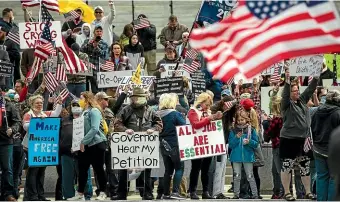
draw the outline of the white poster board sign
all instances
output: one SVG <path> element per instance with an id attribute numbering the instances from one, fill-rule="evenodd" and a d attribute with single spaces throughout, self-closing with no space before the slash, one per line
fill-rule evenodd
<path id="1" fill-rule="evenodd" d="M 40 69 L 40 73 L 44 73 L 44 71 L 53 72 L 51 73 L 56 73 L 57 65 L 58 60 L 56 55 L 51 55 L 43 65 L 44 68 L 42 68 Z M 88 76 L 93 76 L 93 70 L 90 66 L 89 68 L 88 66 L 87 71 L 81 71 L 76 73 L 71 75 Z M 72 74 L 66 69 L 66 65 L 64 61 L 62 61 L 64 69 L 65 69 L 67 75 L 68 75 Z M 48 69 L 45 69 L 46 68 Z"/>
<path id="2" fill-rule="evenodd" d="M 182 161 L 193 159 L 197 159 L 226 154 L 226 146 L 224 137 L 222 120 L 212 122 L 201 129 L 196 130 L 190 125 L 180 126 L 176 127 L 178 139 L 180 155 L 181 162 Z"/>
<path id="3" fill-rule="evenodd" d="M 22 23 L 19 23 L 20 48 L 23 49 L 27 49 L 34 48 L 40 44 L 39 40 L 45 26 L 45 22 L 26 22 Z M 50 24 L 50 32 L 52 40 L 53 41 L 55 42 L 56 47 L 61 47 L 62 45 L 61 25 L 60 21 L 51 21 Z"/>
<path id="4" fill-rule="evenodd" d="M 128 87 L 128 94 L 127 98 L 124 102 L 124 104 L 130 104 L 130 99 L 128 98 L 131 94 L 133 90 L 133 88 L 138 87 L 142 88 L 145 92 L 149 91 L 149 90 L 153 83 L 156 77 L 152 76 L 141 76 L 142 84 L 138 85 L 133 83 L 131 80 L 132 76 L 125 76 L 127 77 L 123 77 L 117 89 L 117 90 L 119 94 L 124 91 L 125 87 Z"/>
<path id="5" fill-rule="evenodd" d="M 289 68 L 290 76 L 319 76 L 322 70 L 323 66 L 323 56 L 324 55 L 321 54 L 317 55 L 313 55 L 298 57 L 285 61 Z"/>
<path id="6" fill-rule="evenodd" d="M 83 141 L 84 135 L 84 116 L 81 116 L 81 117 L 74 119 L 73 120 L 73 125 L 72 142 L 72 151 L 78 151 L 80 150 L 80 146 L 82 139 Z"/>
<path id="7" fill-rule="evenodd" d="M 97 74 L 97 78 L 98 88 L 103 88 L 118 87 L 120 83 L 126 75 L 127 76 L 131 76 L 134 74 L 135 70 L 124 70 L 126 71 L 122 71 L 104 72 L 98 72 Z M 144 75 L 144 71 L 143 69 L 141 74 L 142 76 Z"/>
<path id="8" fill-rule="evenodd" d="M 166 71 L 161 73 L 161 78 L 173 77 L 173 75 L 176 70 L 175 71 L 176 65 L 177 64 L 165 64 L 163 65 L 162 65 Z M 179 64 L 177 72 L 177 75 L 175 76 L 184 76 L 188 78 L 190 78 L 190 74 L 186 71 L 183 68 L 183 64 Z"/>
<path id="9" fill-rule="evenodd" d="M 132 135 L 129 135 L 123 132 L 116 132 L 111 135 L 111 145 L 112 165 L 113 169 L 131 169 L 154 168 L 159 168 L 159 133 L 155 132 L 150 135 L 145 132 L 136 132 Z"/>

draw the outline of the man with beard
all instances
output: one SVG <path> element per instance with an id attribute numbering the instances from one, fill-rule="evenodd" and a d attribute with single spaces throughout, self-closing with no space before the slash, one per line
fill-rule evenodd
<path id="1" fill-rule="evenodd" d="M 159 34 L 160 42 L 164 47 L 166 47 L 171 44 L 172 45 L 176 46 L 181 44 L 183 42 L 182 39 L 182 34 L 185 32 L 189 32 L 188 28 L 184 25 L 183 24 L 179 24 L 176 16 L 172 15 L 169 18 L 168 25 L 162 29 L 160 36 Z"/>
<path id="2" fill-rule="evenodd" d="M 134 131 L 143 132 L 147 132 L 149 135 L 156 131 L 161 132 L 163 127 L 161 118 L 157 115 L 155 111 L 150 108 L 147 104 L 147 95 L 143 89 L 137 87 L 134 88 L 131 97 L 130 95 L 131 104 L 126 106 L 119 112 L 117 116 L 114 124 L 114 128 L 115 132 L 125 132 L 130 135 L 134 134 Z M 143 200 L 153 200 L 151 178 L 151 169 L 145 169 L 141 174 L 137 180 L 137 187 L 145 187 L 139 190 L 142 197 L 143 195 Z M 128 188 L 127 170 L 119 170 L 119 182 L 117 196 L 111 199 L 114 200 L 126 200 L 127 196 Z"/>

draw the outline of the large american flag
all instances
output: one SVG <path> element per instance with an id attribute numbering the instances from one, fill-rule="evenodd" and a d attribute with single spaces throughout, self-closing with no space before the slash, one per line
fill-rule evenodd
<path id="1" fill-rule="evenodd" d="M 197 70 L 200 66 L 200 64 L 196 59 L 198 55 L 198 53 L 195 49 L 191 49 L 187 51 L 186 50 L 185 58 L 183 66 L 183 69 L 189 73 L 193 73 L 193 72 L 197 71 Z"/>
<path id="2" fill-rule="evenodd" d="M 26 78 L 27 82 L 32 82 L 39 72 L 42 66 L 43 62 L 45 62 L 48 58 L 50 54 L 51 50 L 53 50 L 53 47 L 51 43 L 46 43 L 48 44 L 41 45 L 36 47 L 34 53 L 34 58 L 35 56 L 34 62 L 31 68 L 28 73 Z"/>
<path id="3" fill-rule="evenodd" d="M 340 25 L 336 8 L 334 2 L 328 1 L 240 1 L 239 5 L 231 15 L 219 23 L 213 24 L 206 28 L 196 29 L 191 33 L 190 42 L 192 47 L 203 53 L 208 62 L 208 69 L 219 79 L 224 81 L 238 73 L 244 74 L 247 78 L 251 78 L 270 66 L 274 63 L 289 58 L 305 55 L 328 52 L 340 52 Z"/>
<path id="4" fill-rule="evenodd" d="M 114 71 L 114 64 L 113 62 L 104 60 L 100 58 L 99 61 L 100 59 L 100 69 L 106 71 L 110 71 L 108 72 L 113 71 Z"/>
<path id="5" fill-rule="evenodd" d="M 56 74 L 56 80 L 61 81 L 65 81 L 65 82 L 69 81 L 67 79 L 66 71 L 62 63 L 57 63 Z"/>
<path id="6" fill-rule="evenodd" d="M 50 21 L 54 21 L 54 20 L 51 14 L 49 13 L 47 8 L 43 5 L 42 4 L 41 11 L 41 18 L 43 22 Z"/>
<path id="7" fill-rule="evenodd" d="M 55 92 L 56 88 L 60 85 L 59 84 L 55 77 L 51 72 L 47 72 L 44 76 L 45 81 L 47 90 L 51 93 Z"/>
<path id="8" fill-rule="evenodd" d="M 19 28 L 15 26 L 14 26 L 9 32 L 7 36 L 8 39 L 12 41 L 18 45 L 20 45 L 20 44 Z"/>
<path id="9" fill-rule="evenodd" d="M 135 30 L 142 29 L 148 27 L 150 27 L 150 23 L 148 19 L 146 18 L 140 18 L 142 19 L 138 19 L 133 21 L 134 27 Z"/>
<path id="10" fill-rule="evenodd" d="M 86 67 L 84 62 L 81 60 L 79 58 L 73 51 L 73 50 L 69 48 L 65 40 L 66 39 L 62 39 L 62 43 L 63 43 L 61 47 L 58 47 L 58 49 L 62 54 L 64 58 L 66 66 L 66 68 L 71 74 L 75 74 L 78 72 L 83 72 L 87 71 L 87 67 Z"/>
<path id="11" fill-rule="evenodd" d="M 50 29 L 49 27 L 50 21 L 47 21 L 45 24 L 44 28 L 41 35 L 40 39 L 39 39 L 42 45 L 43 44 L 52 43 L 52 38 L 50 33 Z"/>

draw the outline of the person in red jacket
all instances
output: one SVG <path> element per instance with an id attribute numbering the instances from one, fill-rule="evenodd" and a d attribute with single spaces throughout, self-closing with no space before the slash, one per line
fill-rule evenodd
<path id="1" fill-rule="evenodd" d="M 191 108 L 188 113 L 188 118 L 191 124 L 194 129 L 200 129 L 207 125 L 212 121 L 222 118 L 222 113 L 220 111 L 213 115 L 211 115 L 210 107 L 212 106 L 213 102 L 211 96 L 207 93 L 201 93 L 198 97 L 196 102 L 194 103 L 194 107 Z M 199 198 L 196 192 L 198 180 L 199 173 L 201 170 L 201 178 L 203 190 L 202 199 L 212 199 L 208 191 L 209 176 L 208 173 L 209 168 L 212 158 L 208 156 L 208 158 L 197 159 L 191 160 L 192 163 L 190 177 L 189 191 L 191 199 L 199 199 Z"/>

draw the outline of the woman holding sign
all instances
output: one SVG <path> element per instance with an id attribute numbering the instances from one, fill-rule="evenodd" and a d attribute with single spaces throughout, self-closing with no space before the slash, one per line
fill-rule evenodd
<path id="1" fill-rule="evenodd" d="M 210 124 L 211 121 L 217 120 L 222 118 L 222 114 L 220 111 L 213 115 L 211 115 L 210 107 L 212 106 L 213 102 L 211 96 L 207 93 L 201 93 L 198 97 L 196 103 L 195 101 L 194 107 L 189 110 L 188 114 L 188 118 L 191 124 L 194 129 L 200 129 Z M 192 160 L 192 166 L 190 176 L 190 181 L 189 190 L 191 199 L 199 199 L 199 198 L 196 192 L 199 174 L 201 170 L 201 179 L 203 188 L 202 199 L 212 199 L 208 191 L 209 177 L 208 171 L 211 163 L 212 157 L 207 158 L 197 159 Z"/>
<path id="2" fill-rule="evenodd" d="M 103 123 L 104 119 L 103 118 L 104 116 L 101 108 L 95 100 L 94 95 L 90 92 L 87 91 L 82 93 L 79 102 L 79 106 L 83 109 L 84 123 L 84 137 L 80 145 L 80 151 L 78 154 L 78 164 L 79 170 L 78 187 L 78 191 L 74 197 L 69 199 L 74 201 L 81 200 L 85 200 L 84 195 L 85 187 L 87 183 L 88 175 L 88 171 L 91 165 L 92 165 L 94 171 L 97 175 L 98 182 L 100 193 L 96 200 L 106 200 L 106 193 L 105 195 L 107 179 L 104 169 L 104 158 L 107 140 L 104 131 Z"/>
<path id="3" fill-rule="evenodd" d="M 44 195 L 44 183 L 45 173 L 46 167 L 29 167 L 27 171 L 26 178 L 24 193 L 24 201 L 49 201 Z M 62 100 L 57 100 L 57 106 L 55 111 L 43 111 L 43 104 L 44 100 L 41 95 L 38 95 L 30 97 L 29 102 L 31 110 L 24 115 L 23 120 L 23 127 L 25 131 L 28 132 L 29 127 L 31 118 L 34 117 L 46 118 L 47 117 L 57 117 L 60 115 L 62 108 Z M 28 149 L 28 153 L 32 148 L 28 148 L 28 135 L 26 132 L 26 135 L 23 140 L 23 144 L 24 148 Z"/>

